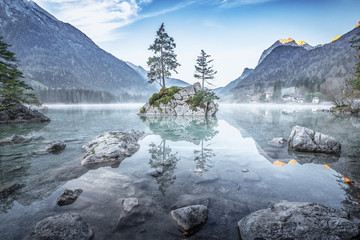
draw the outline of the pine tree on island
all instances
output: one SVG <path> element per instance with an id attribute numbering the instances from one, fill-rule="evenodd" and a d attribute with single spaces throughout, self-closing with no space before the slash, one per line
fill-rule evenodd
<path id="1" fill-rule="evenodd" d="M 181 65 L 178 63 L 176 58 L 177 56 L 174 51 L 176 45 L 173 38 L 169 36 L 166 32 L 164 27 L 164 23 L 162 23 L 159 29 L 156 33 L 156 37 L 154 43 L 150 45 L 149 50 L 154 51 L 154 56 L 149 57 L 147 64 L 149 66 L 150 70 L 147 75 L 149 79 L 148 82 L 150 83 L 157 82 L 162 88 L 166 88 L 166 84 L 165 80 L 171 76 L 171 71 L 177 73 L 176 68 Z"/>
<path id="2" fill-rule="evenodd" d="M 211 55 L 207 55 L 204 50 L 201 50 L 201 54 L 197 59 L 197 65 L 195 65 L 195 68 L 196 72 L 194 75 L 194 77 L 201 80 L 202 82 L 202 88 L 204 91 L 204 84 L 205 82 L 209 84 L 209 85 L 213 85 L 207 80 L 211 80 L 214 79 L 214 75 L 218 72 L 214 70 L 212 65 L 208 65 L 212 62 L 213 62 L 213 59 L 207 59 L 211 57 Z"/>
<path id="3" fill-rule="evenodd" d="M 3 37 L 0 36 L 0 103 L 1 101 L 0 111 L 3 110 L 8 109 L 20 103 L 40 106 L 41 104 L 35 95 L 36 94 L 29 92 L 34 89 L 19 79 L 23 78 L 23 74 L 18 68 L 18 62 L 16 58 L 14 53 L 7 49 L 12 46 L 3 41 Z"/>

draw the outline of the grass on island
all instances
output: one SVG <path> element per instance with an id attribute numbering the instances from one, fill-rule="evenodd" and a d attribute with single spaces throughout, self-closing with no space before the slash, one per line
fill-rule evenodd
<path id="1" fill-rule="evenodd" d="M 174 86 L 173 87 L 167 88 L 162 88 L 159 93 L 154 93 L 150 99 L 149 98 L 149 103 L 150 105 L 158 107 L 161 103 L 166 104 L 171 100 L 174 99 L 174 95 L 180 91 L 181 89 L 181 88 Z M 145 109 L 141 109 L 140 112 L 140 114 L 142 110 L 145 111 Z"/>

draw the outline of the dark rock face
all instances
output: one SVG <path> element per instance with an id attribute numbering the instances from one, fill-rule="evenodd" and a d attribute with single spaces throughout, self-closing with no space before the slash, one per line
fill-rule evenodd
<path id="1" fill-rule="evenodd" d="M 56 141 L 51 143 L 50 143 L 46 146 L 45 150 L 49 152 L 57 152 L 62 150 L 65 149 L 66 145 L 67 144 L 63 141 Z"/>
<path id="2" fill-rule="evenodd" d="M 319 133 L 307 128 L 299 126 L 294 126 L 290 134 L 288 144 L 288 148 L 292 150 L 306 152 L 329 153 L 336 154 L 341 152 L 341 144 L 334 138 L 325 134 Z"/>
<path id="3" fill-rule="evenodd" d="M 87 240 L 93 238 L 93 232 L 83 220 L 80 215 L 72 213 L 67 213 L 59 215 L 48 217 L 38 222 L 31 232 L 24 238 L 27 240 L 36 239 L 58 239 L 65 240 L 82 239 Z"/>
<path id="4" fill-rule="evenodd" d="M 187 233 L 186 235 L 190 235 L 197 232 L 206 223 L 208 219 L 208 214 L 209 212 L 207 207 L 203 205 L 193 205 L 181 208 L 171 211 L 170 215 L 176 225 L 182 232 Z"/>
<path id="5" fill-rule="evenodd" d="M 240 232 L 242 240 L 265 239 L 322 239 L 326 240 L 331 239 L 358 239 L 360 232 L 359 223 L 350 218 L 346 212 L 339 211 L 319 204 L 313 203 L 290 202 L 284 201 L 274 205 L 269 208 L 260 210 L 249 214 L 238 222 Z"/>
<path id="6" fill-rule="evenodd" d="M 75 202 L 80 195 L 83 191 L 82 189 L 77 189 L 73 190 L 65 189 L 63 193 L 57 200 L 57 205 L 62 206 L 69 205 Z"/>
<path id="7" fill-rule="evenodd" d="M 40 111 L 30 109 L 22 104 L 18 103 L 14 107 L 0 111 L 0 124 L 21 123 L 26 123 L 45 122 L 49 122 L 50 120 L 48 117 L 39 112 Z"/>
<path id="8" fill-rule="evenodd" d="M 126 133 L 119 131 L 106 132 L 94 138 L 83 147 L 86 151 L 84 158 L 81 163 L 84 166 L 91 169 L 100 167 L 107 166 L 117 167 L 121 162 L 121 161 L 137 152 L 140 146 L 137 142 L 144 132 L 140 131 L 133 131 L 133 130 L 128 133 Z"/>

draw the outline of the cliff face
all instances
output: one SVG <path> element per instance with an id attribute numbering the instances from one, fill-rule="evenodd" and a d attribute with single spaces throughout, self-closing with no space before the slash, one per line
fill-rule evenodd
<path id="1" fill-rule="evenodd" d="M 16 56 L 19 61 L 21 70 L 25 76 L 25 80 L 37 90 L 44 90 L 52 88 L 83 89 L 98 91 L 105 91 L 117 96 L 123 93 L 140 95 L 139 93 L 149 96 L 156 91 L 155 87 L 150 85 L 135 71 L 124 62 L 114 57 L 97 46 L 93 41 L 80 31 L 69 24 L 61 22 L 41 8 L 34 2 L 25 0 L 2 0 L 0 3 L 0 35 L 2 35 L 7 43 L 12 44 L 11 51 L 15 52 Z"/>
<path id="2" fill-rule="evenodd" d="M 201 101 L 202 97 L 204 100 L 204 91 L 202 91 L 200 83 L 194 83 L 196 84 L 183 88 L 174 87 L 167 89 L 161 90 L 159 94 L 154 94 L 144 106 L 140 110 L 139 115 L 146 116 L 214 116 L 218 109 L 218 104 L 214 103 L 214 101 Z"/>

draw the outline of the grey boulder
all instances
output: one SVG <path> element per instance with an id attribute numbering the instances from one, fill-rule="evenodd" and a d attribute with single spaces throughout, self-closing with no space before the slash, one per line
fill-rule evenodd
<path id="1" fill-rule="evenodd" d="M 121 162 L 121 161 L 137 152 L 140 146 L 137 142 L 144 132 L 140 131 L 133 131 L 133 130 L 127 133 L 119 131 L 106 132 L 96 137 L 89 142 L 83 146 L 86 152 L 82 161 L 81 164 L 86 167 L 92 169 L 107 166 L 117 167 Z"/>
<path id="2" fill-rule="evenodd" d="M 336 154 L 341 152 L 341 145 L 339 141 L 332 137 L 321 133 L 319 133 L 307 128 L 299 126 L 294 126 L 290 134 L 288 144 L 288 148 L 292 150 L 306 152 L 327 153 Z"/>
<path id="3" fill-rule="evenodd" d="M 92 230 L 88 227 L 87 223 L 82 219 L 80 215 L 72 213 L 66 213 L 61 215 L 51 216 L 46 218 L 38 222 L 28 235 L 24 239 L 29 240 L 48 239 L 69 240 L 78 239 L 82 239 L 87 240 L 93 238 L 93 234 Z"/>
<path id="4" fill-rule="evenodd" d="M 13 136 L 6 138 L 0 140 L 0 144 L 12 143 L 13 144 L 21 143 L 30 141 L 31 139 L 31 137 L 27 137 L 20 135 L 13 135 Z"/>
<path id="5" fill-rule="evenodd" d="M 66 145 L 67 144 L 63 141 L 55 141 L 50 143 L 46 146 L 45 150 L 48 152 L 57 152 L 62 150 L 65 149 Z"/>
<path id="6" fill-rule="evenodd" d="M 80 195 L 83 191 L 82 189 L 77 189 L 73 190 L 65 189 L 63 193 L 59 197 L 57 200 L 57 205 L 62 206 L 69 205 L 75 202 Z"/>
<path id="7" fill-rule="evenodd" d="M 289 202 L 283 201 L 268 208 L 257 211 L 250 214 L 245 217 L 238 222 L 240 232 L 242 240 L 265 239 L 292 239 L 296 240 L 305 239 L 322 239 L 326 240 L 349 239 L 359 239 L 355 237 L 360 237 L 359 223 L 354 221 L 346 212 L 340 211 L 315 203 Z"/>
<path id="8" fill-rule="evenodd" d="M 191 235 L 195 233 L 200 230 L 203 225 L 207 222 L 208 218 L 208 214 L 209 212 L 207 207 L 203 205 L 193 205 L 181 208 L 171 211 L 170 215 L 173 221 L 179 229 L 180 230 L 186 235 Z"/>

